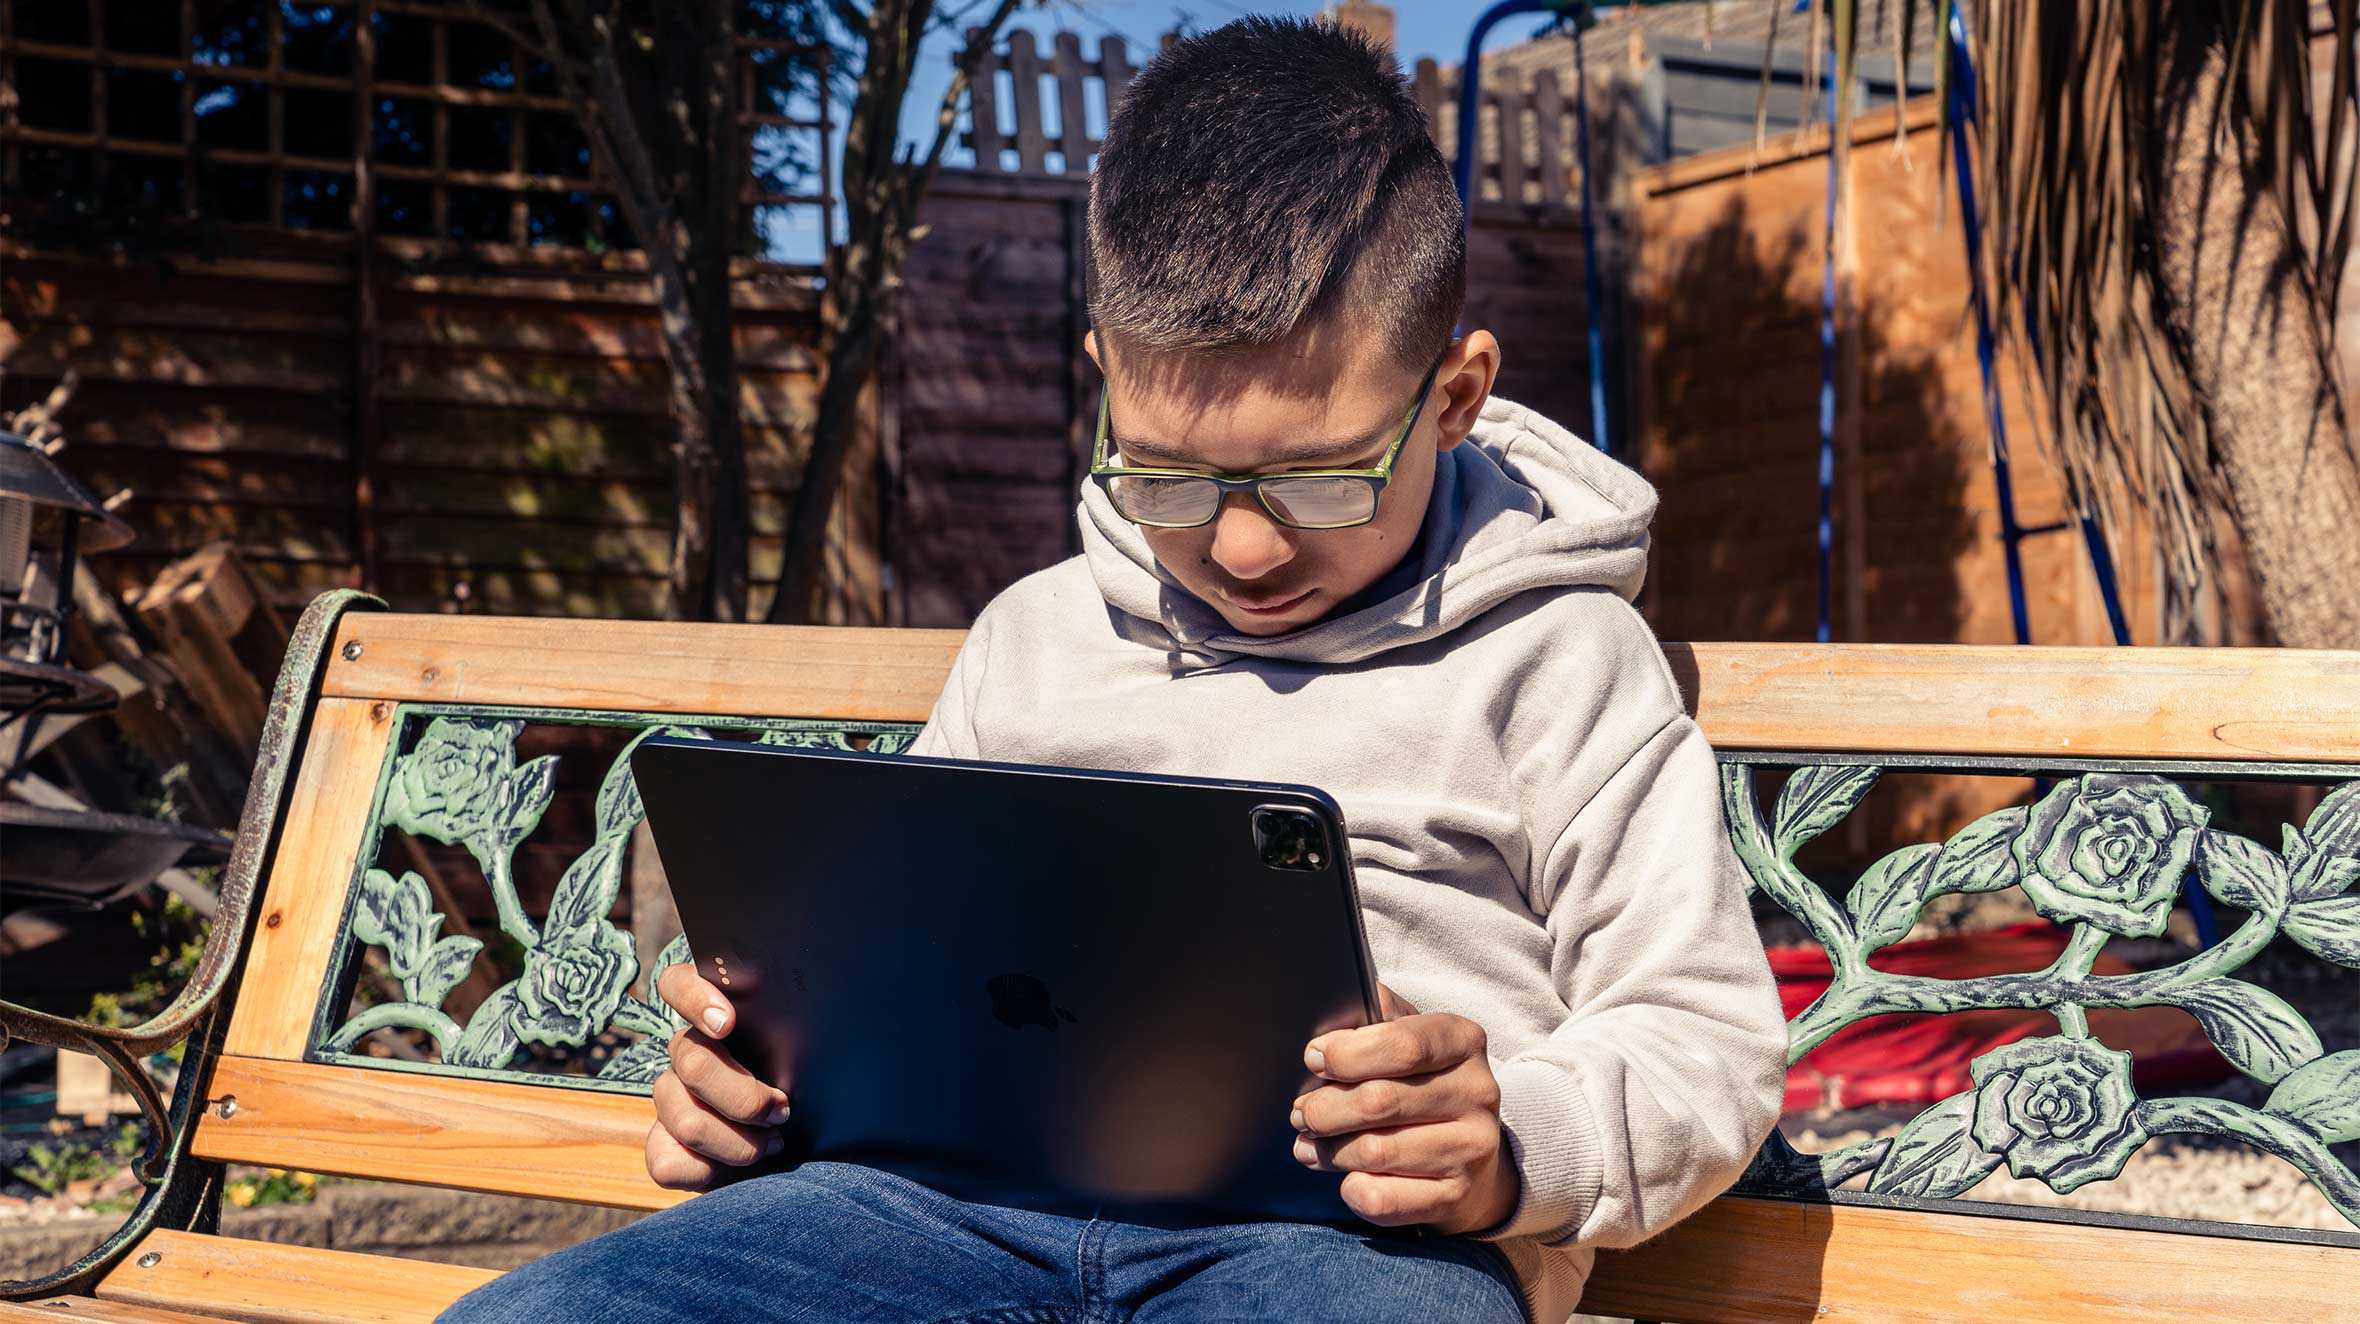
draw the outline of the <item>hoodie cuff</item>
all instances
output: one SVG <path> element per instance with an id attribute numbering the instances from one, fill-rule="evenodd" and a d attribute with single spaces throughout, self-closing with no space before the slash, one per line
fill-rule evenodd
<path id="1" fill-rule="evenodd" d="M 1521 1184 L 1518 1203 L 1504 1223 L 1471 1235 L 1489 1241 L 1529 1237 L 1554 1242 L 1571 1236 L 1598 1202 L 1604 1171 L 1602 1146 L 1590 1103 L 1564 1065 L 1528 1060 L 1498 1064 L 1494 1069 L 1501 1096 L 1500 1115 Z"/>

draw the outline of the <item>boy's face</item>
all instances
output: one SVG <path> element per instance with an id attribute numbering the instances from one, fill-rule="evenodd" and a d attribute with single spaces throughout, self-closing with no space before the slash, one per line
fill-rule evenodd
<path id="1" fill-rule="evenodd" d="M 1380 347 L 1322 328 L 1288 343 L 1234 356 L 1144 354 L 1092 336 L 1087 349 L 1107 375 L 1113 451 L 1122 463 L 1238 474 L 1320 469 L 1371 469 L 1380 464 L 1417 396 L 1422 370 L 1405 367 Z M 1488 332 L 1474 331 L 1454 344 L 1441 361 L 1414 429 L 1401 448 L 1370 523 L 1341 529 L 1303 530 L 1279 523 L 1250 492 L 1228 492 L 1211 523 L 1186 529 L 1140 528 L 1161 567 L 1242 635 L 1271 636 L 1311 625 L 1393 568 L 1417 536 L 1432 489 L 1438 454 L 1465 440 L 1480 413 L 1499 365 L 1499 348 Z"/>

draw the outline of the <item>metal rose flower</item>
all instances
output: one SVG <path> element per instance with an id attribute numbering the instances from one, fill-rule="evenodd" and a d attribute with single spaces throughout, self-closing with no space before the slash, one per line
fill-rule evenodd
<path id="1" fill-rule="evenodd" d="M 2092 774 L 2059 785 L 2031 809 L 2011 848 L 2023 890 L 2038 913 L 2060 922 L 2082 922 L 2119 936 L 2161 935 L 2180 884 L 2190 865 L 2210 815 L 2173 784 L 2153 775 Z"/>
<path id="2" fill-rule="evenodd" d="M 430 723 L 414 749 L 398 761 L 387 794 L 383 819 L 400 829 L 449 843 L 462 842 L 492 825 L 513 792 L 515 722 L 480 723 L 438 717 Z"/>
<path id="3" fill-rule="evenodd" d="M 1977 1087 L 1971 1135 L 1985 1152 L 2002 1155 L 2014 1176 L 2039 1178 L 2060 1194 L 2091 1181 L 2113 1178 L 2149 1135 L 2136 1116 L 2137 1098 L 2131 1084 L 2131 1055 L 2088 1039 L 2045 1037 L 2005 1045 L 1973 1059 L 1969 1068 Z"/>
<path id="4" fill-rule="evenodd" d="M 546 934 L 543 941 L 527 950 L 524 970 L 516 985 L 520 1012 L 515 1031 L 522 1040 L 550 1046 L 579 1045 L 609 1024 L 638 967 L 632 939 L 610 924 L 599 922 L 563 935 Z"/>

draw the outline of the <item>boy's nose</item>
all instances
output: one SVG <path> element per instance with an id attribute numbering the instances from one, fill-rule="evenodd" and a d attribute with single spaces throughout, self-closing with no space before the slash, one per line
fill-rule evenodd
<path id="1" fill-rule="evenodd" d="M 1249 492 L 1226 493 L 1221 511 L 1216 515 L 1210 555 L 1231 576 L 1242 581 L 1253 581 L 1288 563 L 1296 554 L 1290 530 L 1273 519 Z"/>

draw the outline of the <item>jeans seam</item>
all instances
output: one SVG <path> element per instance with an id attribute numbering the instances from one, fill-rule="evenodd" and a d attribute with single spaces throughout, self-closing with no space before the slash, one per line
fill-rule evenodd
<path id="1" fill-rule="evenodd" d="M 1105 1274 L 1103 1251 L 1108 1232 L 1108 1225 L 1093 1217 L 1084 1226 L 1077 1239 L 1075 1251 L 1075 1266 L 1078 1302 L 1084 1319 L 1095 1318 L 1103 1301 Z"/>

